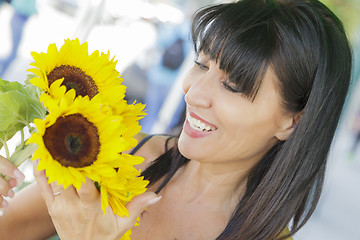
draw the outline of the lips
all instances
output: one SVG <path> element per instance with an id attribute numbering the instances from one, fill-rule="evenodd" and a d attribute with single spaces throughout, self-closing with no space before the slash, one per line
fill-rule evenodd
<path id="1" fill-rule="evenodd" d="M 203 131 L 207 131 L 207 132 L 216 130 L 216 127 L 212 124 L 209 123 L 195 114 L 191 112 L 190 113 L 188 112 L 187 116 L 187 120 L 192 128 L 196 130 Z"/>
<path id="2" fill-rule="evenodd" d="M 196 138 L 208 136 L 208 135 L 213 133 L 217 128 L 216 126 L 210 123 L 196 115 L 195 113 L 188 111 L 187 114 L 186 121 L 184 127 L 184 131 L 191 137 Z"/>

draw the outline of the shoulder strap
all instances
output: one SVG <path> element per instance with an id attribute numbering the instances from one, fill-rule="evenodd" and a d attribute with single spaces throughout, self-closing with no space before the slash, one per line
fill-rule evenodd
<path id="1" fill-rule="evenodd" d="M 167 140 L 166 138 L 164 149 L 165 147 L 165 151 L 166 153 L 169 149 L 168 146 L 168 142 L 172 139 L 176 137 L 173 136 L 168 136 Z"/>
<path id="2" fill-rule="evenodd" d="M 151 139 L 154 135 L 149 135 L 147 136 L 140 141 L 137 146 L 133 148 L 133 149 L 130 153 L 130 155 L 132 155 L 136 153 L 147 141 Z"/>
<path id="3" fill-rule="evenodd" d="M 136 147 L 134 147 L 130 153 L 130 155 L 132 155 L 136 153 L 144 144 L 154 136 L 160 135 L 158 134 L 151 134 L 153 135 L 149 135 L 144 138 L 140 141 Z M 164 149 L 165 147 L 165 151 L 166 153 L 169 149 L 168 148 L 168 143 L 170 139 L 171 141 L 171 139 L 176 137 L 173 136 L 168 136 L 168 137 L 165 142 Z"/>

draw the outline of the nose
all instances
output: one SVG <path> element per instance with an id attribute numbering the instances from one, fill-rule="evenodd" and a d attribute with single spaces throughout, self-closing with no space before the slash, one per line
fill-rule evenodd
<path id="1" fill-rule="evenodd" d="M 195 107 L 202 107 L 207 108 L 211 107 L 212 103 L 212 90 L 213 90 L 207 74 L 202 74 L 201 76 L 197 75 L 188 74 L 183 83 L 183 88 L 185 96 L 185 102 L 189 105 Z"/>

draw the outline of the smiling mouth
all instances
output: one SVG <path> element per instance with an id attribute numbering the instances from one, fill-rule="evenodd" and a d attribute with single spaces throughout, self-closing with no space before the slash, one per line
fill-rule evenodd
<path id="1" fill-rule="evenodd" d="M 210 132 L 216 130 L 216 128 L 209 125 L 208 125 L 200 120 L 189 115 L 191 114 L 187 113 L 187 119 L 189 123 L 190 127 L 196 130 L 204 132 Z"/>

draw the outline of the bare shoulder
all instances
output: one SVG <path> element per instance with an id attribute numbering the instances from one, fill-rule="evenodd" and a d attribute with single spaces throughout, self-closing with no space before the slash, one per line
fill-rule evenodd
<path id="1" fill-rule="evenodd" d="M 175 138 L 165 135 L 153 135 L 150 139 L 145 142 L 134 154 L 134 155 L 143 157 L 144 158 L 144 162 L 143 163 L 136 166 L 135 167 L 142 170 L 146 169 L 150 164 L 165 152 L 166 148 L 171 148 L 175 143 Z M 134 137 L 139 141 L 139 143 L 144 139 L 150 135 L 144 133 L 140 133 Z M 127 153 L 131 153 L 131 150 L 128 152 Z"/>

